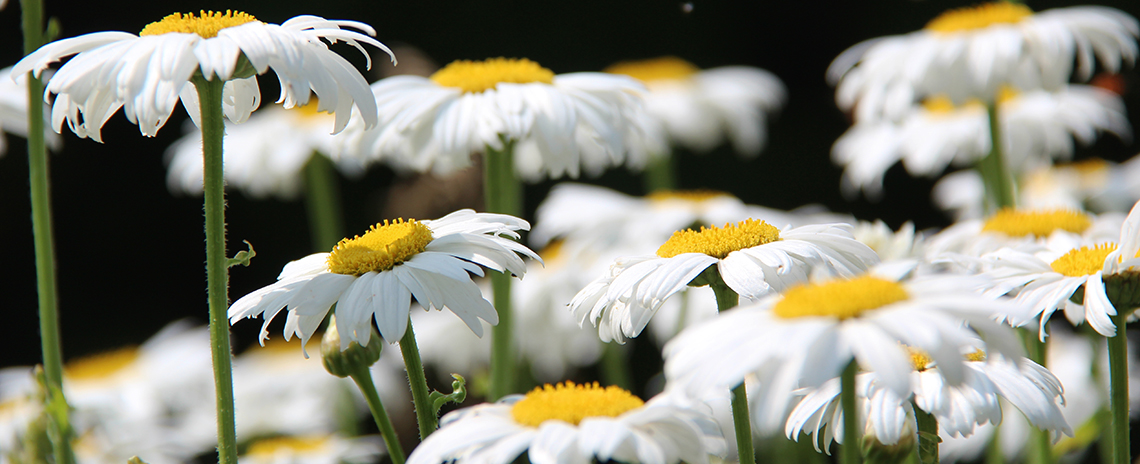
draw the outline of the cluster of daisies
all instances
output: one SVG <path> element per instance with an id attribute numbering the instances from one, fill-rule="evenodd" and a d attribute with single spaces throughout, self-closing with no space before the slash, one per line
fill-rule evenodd
<path id="1" fill-rule="evenodd" d="M 153 462 L 187 462 L 218 447 L 220 461 L 229 463 L 236 434 L 246 462 L 365 462 L 383 455 L 402 464 L 413 416 L 421 439 L 406 457 L 413 464 L 465 461 L 506 464 L 524 455 L 534 463 L 755 461 L 754 444 L 805 440 L 826 454 L 836 442 L 847 457 L 973 459 L 992 446 L 1009 456 L 1083 450 L 1094 438 L 1127 435 L 1129 363 L 1124 323 L 1140 300 L 1140 173 L 1108 164 L 1053 166 L 1102 133 L 1130 135 L 1120 97 L 1100 88 L 1069 83 L 1090 78 L 1095 65 L 1113 73 L 1137 56 L 1137 20 L 1113 9 L 1084 7 L 1034 13 L 1022 4 L 994 3 L 945 13 L 914 34 L 870 40 L 843 52 L 829 71 L 841 110 L 852 110 L 854 126 L 835 143 L 833 158 L 844 167 L 843 191 L 881 197 L 884 172 L 900 159 L 912 175 L 938 175 L 952 165 L 975 166 L 980 174 L 947 176 L 939 202 L 961 217 L 942 231 L 898 229 L 811 207 L 787 212 L 745 203 L 727 192 L 659 189 L 639 198 L 584 184 L 560 183 L 540 205 L 533 223 L 503 211 L 457 210 L 436 219 L 386 219 L 324 251 L 289 262 L 275 282 L 233 301 L 209 332 L 176 325 L 143 346 L 71 362 L 66 368 L 61 392 L 72 406 L 69 435 L 78 462 L 122 461 L 134 456 Z M 254 197 L 290 197 L 314 186 L 302 180 L 317 154 L 348 176 L 381 162 L 400 173 L 453 175 L 481 158 L 488 172 L 506 162 L 502 184 L 593 175 L 615 166 L 649 173 L 667 165 L 674 149 L 704 152 L 727 141 L 743 156 L 754 156 L 765 146 L 765 119 L 784 105 L 784 89 L 777 77 L 755 68 L 729 67 L 703 71 L 678 58 L 618 63 L 603 72 L 557 74 L 526 58 L 452 62 L 429 76 L 397 75 L 371 84 L 329 45 L 342 41 L 369 56 L 364 44 L 393 54 L 364 23 L 300 15 L 279 25 L 229 11 L 170 16 L 135 33 L 103 32 L 51 42 L 18 62 L 5 80 L 45 78 L 50 128 L 102 141 L 101 127 L 118 109 L 148 137 L 158 133 L 180 102 L 200 129 L 168 149 L 168 185 L 178 193 L 206 192 L 208 244 L 211 191 L 223 185 L 211 172 L 210 150 L 222 147 L 225 180 Z M 59 420 L 54 386 L 25 370 L 5 372 L 0 389 L 2 463 L 36 460 Z M 490 342 L 507 333 L 507 369 L 522 373 L 503 396 L 438 417 L 440 406 L 475 391 L 500 359 Z M 630 386 L 627 345 L 648 329 L 663 358 L 659 375 L 642 390 Z M 227 363 L 229 345 L 216 334 L 248 318 L 262 318 L 261 345 Z M 272 68 L 281 83 L 280 108 L 261 109 L 257 77 Z M 429 391 L 422 363 L 457 378 L 450 395 Z M 301 349 L 281 354 L 269 326 L 283 314 L 283 340 L 299 337 Z M 615 386 L 564 380 L 595 364 Z M 2 117 L 28 111 L 17 98 L 0 113 L 6 131 L 37 130 Z M 383 437 L 354 435 L 365 404 Z M 320 337 L 325 375 L 303 347 Z M 414 410 L 392 381 L 406 371 Z M 518 277 L 513 285 L 485 284 L 493 276 Z M 1128 454 L 1127 441 L 1112 443 L 1115 455 Z M 211 284 L 210 302 L 229 300 Z M 782 451 L 761 448 L 758 453 L 787 460 Z"/>

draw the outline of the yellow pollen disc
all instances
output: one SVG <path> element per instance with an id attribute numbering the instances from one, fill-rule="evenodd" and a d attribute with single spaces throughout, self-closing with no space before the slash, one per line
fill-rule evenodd
<path id="1" fill-rule="evenodd" d="M 670 258 L 685 253 L 701 253 L 721 259 L 725 258 L 731 252 L 753 247 L 780 240 L 779 229 L 762 221 L 749 219 L 735 224 L 726 224 L 722 229 L 711 225 L 708 229 L 702 226 L 698 232 L 690 229 L 675 232 L 670 239 L 657 249 L 657 256 L 665 258 Z"/>
<path id="2" fill-rule="evenodd" d="M 904 287 L 898 283 L 871 276 L 863 276 L 848 280 L 838 280 L 817 284 L 806 284 L 794 287 L 786 291 L 783 298 L 772 307 L 775 315 L 785 318 L 820 316 L 830 316 L 843 320 L 858 316 L 865 311 L 876 309 L 897 302 L 907 300 L 909 296 Z"/>
<path id="3" fill-rule="evenodd" d="M 933 366 L 934 362 L 927 352 L 910 346 L 905 346 L 905 347 L 910 355 L 913 366 L 916 370 L 921 372 Z"/>
<path id="4" fill-rule="evenodd" d="M 1107 171 L 1110 165 L 1106 160 L 1099 158 L 1091 158 L 1085 160 L 1077 161 L 1067 164 L 1068 167 L 1083 175 L 1097 175 L 1102 174 Z"/>
<path id="5" fill-rule="evenodd" d="M 577 385 L 569 381 L 552 386 L 548 384 L 534 389 L 513 405 L 511 413 L 517 423 L 528 426 L 535 427 L 549 420 L 561 420 L 577 426 L 583 419 L 590 417 L 616 417 L 626 412 L 642 406 L 644 402 L 629 392 L 616 386 L 601 387 L 597 382 L 586 385 Z"/>
<path id="6" fill-rule="evenodd" d="M 320 451 L 328 447 L 328 438 L 323 436 L 303 436 L 293 437 L 283 436 L 259 440 L 251 444 L 246 451 L 246 455 L 272 456 L 280 453 L 284 454 L 303 453 L 310 453 Z"/>
<path id="7" fill-rule="evenodd" d="M 953 111 L 957 107 L 947 95 L 937 95 L 926 98 L 922 103 L 925 110 L 932 113 L 948 113 Z"/>
<path id="8" fill-rule="evenodd" d="M 999 211 L 986 221 L 982 229 L 984 231 L 998 232 L 1013 237 L 1022 237 L 1032 235 L 1038 237 L 1047 237 L 1058 229 L 1074 233 L 1083 233 L 1092 223 L 1088 215 L 1079 211 L 1065 210 L 1030 211 L 1019 211 L 1008 208 Z"/>
<path id="9" fill-rule="evenodd" d="M 652 59 L 618 62 L 604 69 L 606 73 L 626 75 L 645 82 L 660 80 L 683 80 L 700 71 L 698 67 L 687 61 L 673 56 L 668 56 Z"/>
<path id="10" fill-rule="evenodd" d="M 1116 250 L 1116 244 L 1110 243 L 1103 243 L 1092 248 L 1086 247 L 1071 250 L 1051 263 L 1051 268 L 1056 272 L 1069 277 L 1079 277 L 1091 275 L 1103 269 L 1105 259 L 1112 252 Z"/>
<path id="11" fill-rule="evenodd" d="M 104 353 L 82 357 L 67 363 L 64 368 L 65 376 L 73 380 L 90 380 L 108 377 L 130 365 L 138 359 L 139 353 L 137 347 L 127 347 Z"/>
<path id="12" fill-rule="evenodd" d="M 331 273 L 359 276 L 372 271 L 387 271 L 423 251 L 432 240 L 431 230 L 424 224 L 413 219 L 406 220 L 398 219 L 391 222 L 386 220 L 373 226 L 362 236 L 357 236 L 351 239 L 342 239 L 334 248 L 326 260 Z"/>
<path id="13" fill-rule="evenodd" d="M 709 190 L 657 190 L 644 197 L 652 202 L 663 202 L 676 200 L 696 203 L 721 198 L 732 197 L 732 195 L 724 192 Z"/>
<path id="14" fill-rule="evenodd" d="M 553 82 L 554 73 L 550 70 L 541 66 L 537 63 L 527 59 L 511 59 L 500 57 L 479 61 L 458 60 L 451 63 L 434 73 L 430 79 L 442 86 L 460 88 L 466 93 L 478 93 L 495 88 L 498 83 L 531 83 L 536 82 L 549 84 Z"/>
<path id="15" fill-rule="evenodd" d="M 942 33 L 950 33 L 967 31 L 985 28 L 995 24 L 1016 24 L 1025 18 L 1033 15 L 1033 11 L 1023 4 L 1003 1 L 949 10 L 943 13 L 928 23 L 925 28 L 931 31 Z"/>
<path id="16" fill-rule="evenodd" d="M 236 26 L 251 22 L 258 21 L 255 17 L 246 13 L 228 10 L 224 13 L 211 11 L 200 11 L 200 15 L 176 13 L 167 16 L 160 21 L 150 23 L 140 32 L 139 36 L 156 35 L 171 33 L 189 33 L 196 34 L 204 38 L 214 38 L 221 29 Z"/>
<path id="17" fill-rule="evenodd" d="M 986 354 L 982 349 L 978 349 L 973 352 L 965 355 L 965 360 L 972 362 L 982 362 L 986 360 Z"/>
<path id="18" fill-rule="evenodd" d="M 999 87 L 996 97 L 996 101 L 999 103 L 1006 103 L 1015 99 L 1019 97 L 1021 93 L 1018 89 L 1008 85 L 1003 85 Z"/>
<path id="19" fill-rule="evenodd" d="M 544 262 L 548 264 L 562 258 L 563 252 L 564 240 L 558 239 L 550 242 L 538 253 Z"/>

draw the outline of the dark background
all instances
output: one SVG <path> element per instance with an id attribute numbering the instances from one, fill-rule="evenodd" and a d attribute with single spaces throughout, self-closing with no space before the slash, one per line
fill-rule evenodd
<path id="1" fill-rule="evenodd" d="M 237 9 L 276 24 L 300 14 L 364 21 L 376 27 L 378 39 L 389 45 L 412 44 L 440 63 L 500 56 L 530 58 L 558 73 L 599 70 L 619 60 L 677 55 L 703 67 L 741 64 L 761 67 L 778 75 L 789 88 L 789 100 L 781 115 L 769 125 L 770 143 L 759 159 L 743 162 L 723 148 L 704 158 L 681 152 L 681 187 L 730 191 L 749 203 L 787 209 L 815 202 L 866 219 L 882 218 L 894 228 L 911 219 L 921 228 L 946 226 L 948 220 L 930 206 L 930 180 L 908 178 L 898 165 L 887 176 L 883 202 L 845 201 L 838 193 L 840 171 L 829 162 L 830 145 L 850 124 L 833 103 L 833 92 L 822 77 L 829 62 L 847 47 L 867 38 L 913 31 L 944 10 L 972 2 L 881 0 L 865 2 L 763 1 L 457 1 L 426 0 L 407 2 L 340 0 L 317 2 L 281 0 L 87 2 L 47 0 L 46 13 L 59 19 L 65 37 L 106 30 L 135 31 L 173 12 Z M 169 321 L 189 316 L 205 322 L 206 310 L 201 198 L 171 196 L 165 185 L 164 149 L 180 136 L 185 113 L 180 107 L 156 138 L 145 138 L 119 113 L 104 126 L 103 145 L 65 133 L 64 149 L 50 157 L 64 359 L 145 340 Z M 5 335 L 0 337 L 0 366 L 33 364 L 39 361 L 37 306 L 24 140 L 10 136 L 8 153 L 0 159 L 0 308 Z M 259 252 L 252 267 L 231 270 L 232 299 L 273 282 L 284 263 L 310 253 L 306 214 L 302 201 L 254 200 L 231 191 L 227 216 L 231 252 L 242 239 L 251 241 Z M 342 183 L 348 234 L 359 233 L 379 220 L 394 174 L 379 166 L 362 179 Z M 0 14 L 0 67 L 12 65 L 22 56 L 19 0 L 12 0 Z M 1136 153 L 1136 146 L 1108 137 L 1078 154 L 1121 161 Z M 641 193 L 640 179 L 618 169 L 595 181 L 629 193 Z M 1137 72 L 1130 68 L 1123 76 L 1128 107 L 1138 113 Z M 260 323 L 250 322 L 233 327 L 237 349 L 252 342 Z M 547 182 L 527 188 L 526 208 L 531 213 L 553 183 Z M 276 78 L 261 78 L 265 106 L 277 99 Z M 1129 0 L 1104 3 L 1140 17 L 1140 5 Z M 1058 2 L 1030 2 L 1035 10 L 1072 5 Z M 390 66 L 380 52 L 372 52 L 377 67 Z M 337 50 L 359 63 L 355 51 L 346 47 Z"/>

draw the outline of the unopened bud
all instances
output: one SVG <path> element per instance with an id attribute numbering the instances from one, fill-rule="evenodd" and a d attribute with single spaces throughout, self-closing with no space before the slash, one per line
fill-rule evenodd
<path id="1" fill-rule="evenodd" d="M 379 359 L 382 349 L 382 340 L 375 330 L 371 330 L 370 338 L 367 348 L 354 341 L 349 343 L 348 347 L 342 351 L 340 348 L 341 342 L 336 326 L 334 314 L 330 319 L 327 329 L 322 339 L 321 346 L 322 361 L 327 371 L 332 375 L 343 378 L 349 376 L 359 367 L 367 369 Z"/>

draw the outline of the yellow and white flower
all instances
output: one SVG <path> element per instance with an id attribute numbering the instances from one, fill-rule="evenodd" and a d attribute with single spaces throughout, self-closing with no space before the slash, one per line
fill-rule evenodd
<path id="1" fill-rule="evenodd" d="M 272 195 L 282 198 L 294 198 L 302 188 L 304 167 L 314 155 L 330 157 L 342 173 L 349 176 L 360 176 L 366 169 L 362 160 L 337 155 L 335 137 L 328 132 L 328 125 L 334 122 L 331 115 L 316 112 L 317 104 L 315 100 L 304 106 L 291 109 L 270 107 L 253 114 L 247 121 L 241 124 L 227 123 L 224 141 L 224 175 L 227 186 L 238 188 L 252 197 L 261 198 Z M 201 195 L 203 187 L 203 168 L 201 131 L 195 130 L 168 147 L 166 154 L 168 168 L 167 183 L 169 190 L 176 193 Z"/>
<path id="2" fill-rule="evenodd" d="M 26 79 L 22 76 L 11 76 L 11 67 L 0 69 L 0 156 L 4 155 L 7 147 L 5 133 L 26 137 L 28 121 L 28 104 Z M 58 150 L 61 144 L 61 137 L 48 128 L 50 120 L 47 116 L 49 112 L 45 111 L 44 135 L 47 146 L 54 150 Z"/>
<path id="3" fill-rule="evenodd" d="M 786 100 L 786 89 L 777 77 L 762 69 L 745 66 L 728 66 L 702 70 L 691 63 L 676 57 L 662 57 L 654 59 L 623 62 L 605 68 L 605 72 L 630 76 L 644 82 L 649 91 L 645 96 L 646 110 L 661 126 L 668 141 L 697 152 L 708 152 L 728 139 L 739 154 L 751 157 L 758 155 L 764 146 L 767 138 L 766 124 L 768 116 L 781 108 Z"/>
<path id="4" fill-rule="evenodd" d="M 288 308 L 284 333 L 287 341 L 293 335 L 300 336 L 303 345 L 311 337 L 330 309 L 335 304 L 336 323 L 343 351 L 353 341 L 366 346 L 370 340 L 373 320 L 384 339 L 390 343 L 399 342 L 407 329 L 410 305 L 413 298 L 425 309 L 448 309 L 464 321 L 476 335 L 482 336 L 481 319 L 493 325 L 499 323 L 496 311 L 482 296 L 471 275 L 482 276 L 485 268 L 522 277 L 527 270 L 521 255 L 537 259 L 537 254 L 511 239 L 518 239 L 517 231 L 530 229 L 528 222 L 511 216 L 460 210 L 436 220 L 395 220 L 377 224 L 362 236 L 344 239 L 329 253 L 316 253 L 285 265 L 277 282 L 244 296 L 230 306 L 228 314 L 231 324 L 243 318 L 265 317 L 260 337 L 262 342 L 268 337 L 266 327 L 281 310 Z"/>
<path id="5" fill-rule="evenodd" d="M 924 99 L 923 105 L 915 105 L 898 120 L 875 120 L 857 123 L 835 142 L 832 152 L 832 160 L 845 168 L 841 185 L 846 196 L 853 196 L 861 190 L 872 199 L 881 198 L 882 180 L 887 170 L 900 160 L 911 176 L 937 177 L 949 166 L 972 166 L 991 151 L 989 118 L 985 107 L 979 100 L 956 106 L 945 95 Z M 1070 159 L 1074 149 L 1073 138 L 1085 146 L 1094 142 L 1099 132 L 1108 132 L 1124 138 L 1130 137 L 1130 128 L 1120 96 L 1093 86 L 1071 85 L 1054 92 L 1036 90 L 1020 93 L 1005 86 L 1000 106 L 1003 153 L 1012 172 L 1019 175 L 1038 167 L 1050 165 L 1054 159 Z"/>
<path id="6" fill-rule="evenodd" d="M 441 419 L 440 428 L 416 448 L 408 458 L 408 464 L 438 464 L 448 462 L 466 463 L 505 464 L 512 462 L 525 451 L 530 461 L 536 464 L 587 464 L 593 461 L 653 464 L 675 464 L 681 461 L 696 464 L 708 464 L 710 455 L 724 455 L 724 439 L 716 422 L 708 413 L 679 406 L 662 395 L 645 402 L 621 388 L 565 383 L 536 388 L 525 395 L 511 395 L 495 403 L 487 403 L 449 413 Z"/>
<path id="7" fill-rule="evenodd" d="M 470 165 L 471 155 L 488 149 L 503 150 L 506 144 L 514 144 L 515 168 L 520 178 L 531 180 L 579 175 L 582 170 L 595 175 L 606 167 L 622 163 L 628 151 L 641 149 L 633 141 L 638 132 L 636 113 L 643 112 L 641 95 L 645 88 L 631 78 L 602 73 L 575 73 L 555 75 L 552 71 L 526 59 L 493 58 L 483 61 L 455 61 L 428 77 L 406 75 L 389 77 L 371 85 L 381 117 L 379 126 L 369 131 L 370 125 L 354 116 L 344 135 L 345 151 L 360 153 L 364 158 L 382 159 L 398 169 L 445 174 Z"/>
<path id="8" fill-rule="evenodd" d="M 722 227 L 680 230 L 657 249 L 656 256 L 637 256 L 618 259 L 606 274 L 590 283 L 575 296 L 569 307 L 582 325 L 588 320 L 597 327 L 602 341 L 616 340 L 620 343 L 639 334 L 666 299 L 687 287 L 695 278 L 713 265 L 725 283 L 741 297 L 756 299 L 807 280 L 812 272 L 824 272 L 844 277 L 859 274 L 880 261 L 874 251 L 852 237 L 850 224 L 809 225 L 781 230 L 763 221 L 749 219 Z"/>
<path id="9" fill-rule="evenodd" d="M 1024 413 L 1035 427 L 1052 431 L 1058 439 L 1061 434 L 1072 436 L 1073 432 L 1063 416 L 1058 402 L 1064 404 L 1062 384 L 1050 371 L 1026 358 L 1016 362 L 999 356 L 987 360 L 981 352 L 968 354 L 962 384 L 950 386 L 930 358 L 916 349 L 911 353 L 916 371 L 911 374 L 913 390 L 903 397 L 881 384 L 874 372 L 859 373 L 856 378 L 856 394 L 861 413 L 859 420 L 866 431 L 884 445 L 894 445 L 907 438 L 902 434 L 911 434 L 917 443 L 917 426 L 912 407 L 916 406 L 937 419 L 939 432 L 954 437 L 971 435 L 976 427 L 987 423 L 998 424 L 1004 421 L 1000 399 L 1004 399 Z M 785 426 L 787 437 L 798 440 L 800 432 L 813 435 L 813 444 L 817 450 L 827 450 L 832 440 L 843 444 L 843 412 L 840 406 L 840 383 L 837 377 L 826 382 L 821 387 L 804 391 L 804 396 L 790 414 Z"/>
<path id="10" fill-rule="evenodd" d="M 1119 237 L 1123 214 L 1109 213 L 1094 215 L 1080 210 L 1062 209 L 1051 209 L 1031 210 L 1007 208 L 998 211 L 985 220 L 977 219 L 961 221 L 932 236 L 926 245 L 926 257 L 928 261 L 954 261 L 972 268 L 977 267 L 976 258 L 1009 246 L 1014 248 L 1048 246 L 1066 251 L 1073 246 L 1098 243 L 1114 240 Z"/>
<path id="11" fill-rule="evenodd" d="M 224 13 L 203 11 L 200 15 L 176 13 L 146 26 L 138 35 L 125 32 L 98 32 L 49 43 L 18 62 L 12 70 L 17 75 L 32 71 L 37 76 L 53 63 L 69 55 L 76 55 L 56 72 L 45 89 L 45 101 L 53 94 L 52 127 L 59 133 L 65 120 L 76 135 L 101 141 L 100 129 L 110 116 L 122 106 L 125 115 L 144 135 L 154 136 L 165 123 L 180 99 L 193 120 L 199 117 L 198 96 L 190 80 L 196 76 L 226 81 L 223 97 L 224 114 L 232 121 L 242 123 L 260 103 L 260 93 L 255 76 L 273 68 L 282 86 L 279 101 L 287 108 L 308 103 L 311 89 L 319 98 L 318 111 L 337 113 L 333 132 L 338 132 L 347 124 L 351 107 L 356 106 L 370 127 L 376 123 L 376 106 L 363 77 L 346 59 L 331 51 L 322 39 L 334 43 L 341 40 L 359 49 L 368 59 L 361 42 L 391 53 L 384 45 L 369 36 L 376 34 L 370 26 L 356 21 L 330 20 L 315 16 L 297 16 L 279 25 L 262 22 L 250 14 L 228 11 Z M 345 29 L 341 26 L 357 29 L 365 34 Z"/>
<path id="12" fill-rule="evenodd" d="M 903 35 L 874 38 L 851 47 L 834 60 L 827 72 L 828 80 L 837 86 L 836 101 L 845 111 L 854 107 L 857 122 L 899 118 L 905 114 L 913 103 L 935 95 L 945 95 L 958 104 L 973 98 L 993 102 L 1001 85 L 1012 85 L 1025 90 L 1041 88 L 1054 91 L 1067 84 L 1073 74 L 1073 62 L 1077 63 L 1076 78 L 1088 81 L 1094 67 L 1094 55 L 1104 69 L 1114 73 L 1121 68 L 1121 62 L 1132 63 L 1138 54 L 1136 39 L 1140 32 L 1136 19 L 1116 9 L 1091 6 L 1052 9 L 1036 13 L 1023 4 L 1011 2 L 993 2 L 976 6 L 950 10 L 929 22 L 924 29 Z"/>
<path id="13" fill-rule="evenodd" d="M 742 383 L 747 375 L 755 373 L 764 393 L 750 399 L 753 418 L 761 431 L 773 431 L 782 425 L 795 389 L 820 386 L 838 375 L 853 360 L 864 370 L 874 373 L 883 386 L 902 398 L 908 398 L 914 387 L 914 367 L 905 345 L 927 352 L 950 385 L 961 385 L 967 378 L 963 355 L 982 347 L 988 352 L 1018 359 L 1022 356 L 1021 343 L 1011 328 L 995 321 L 998 316 L 1020 325 L 1030 317 L 1026 308 L 977 294 L 982 282 L 976 277 L 933 275 L 898 281 L 872 273 L 856 277 L 802 285 L 753 304 L 740 305 L 705 323 L 683 331 L 664 348 L 666 382 L 692 396 L 729 389 Z M 985 343 L 979 347 L 979 334 Z"/>
<path id="14" fill-rule="evenodd" d="M 250 443 L 244 454 L 239 457 L 239 464 L 362 464 L 376 462 L 386 451 L 380 436 L 374 435 L 346 438 L 338 435 L 318 434 L 296 436 L 282 436 L 259 439 Z"/>

